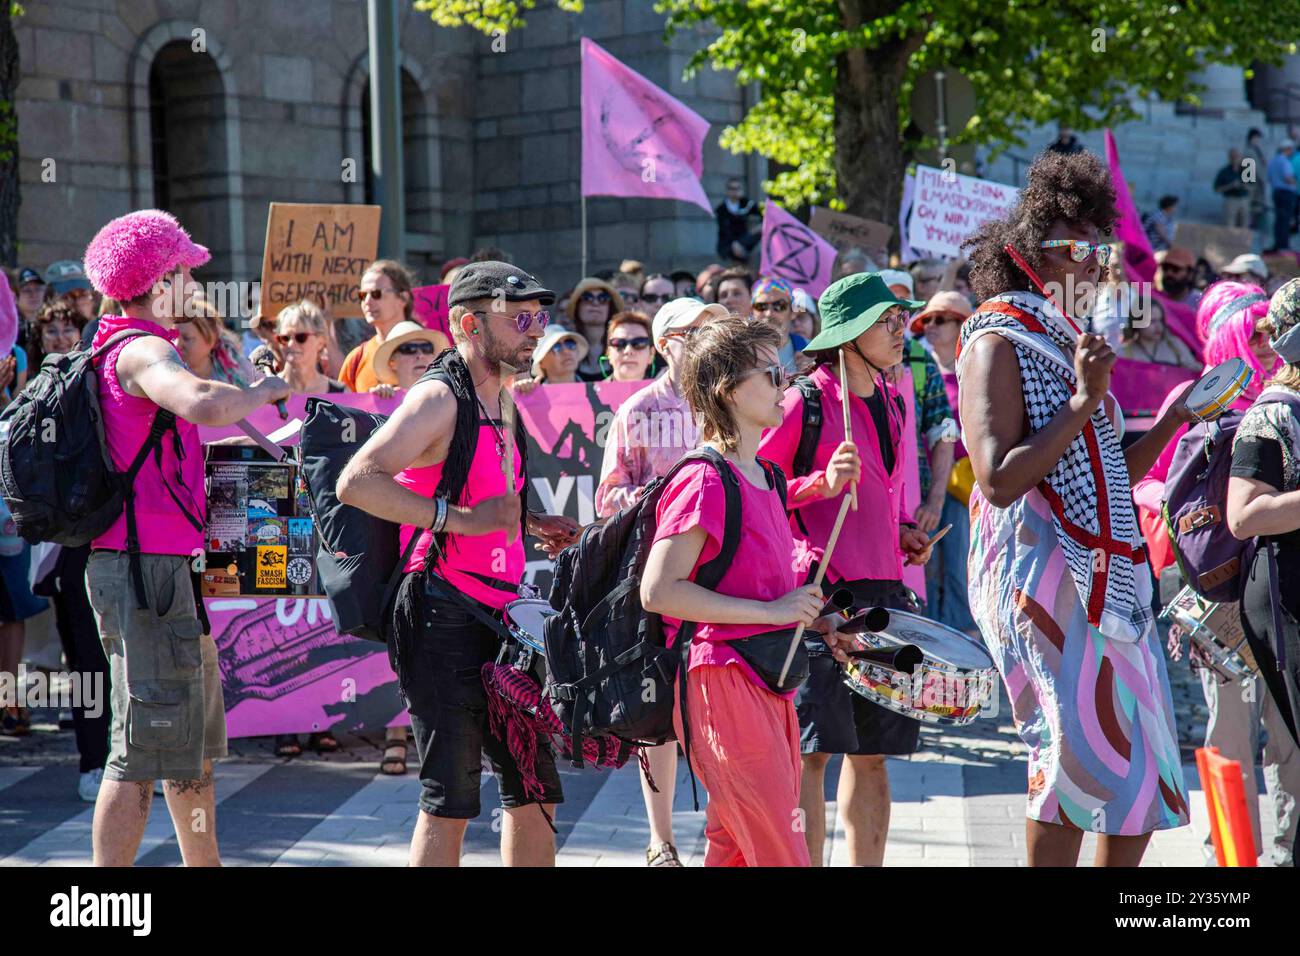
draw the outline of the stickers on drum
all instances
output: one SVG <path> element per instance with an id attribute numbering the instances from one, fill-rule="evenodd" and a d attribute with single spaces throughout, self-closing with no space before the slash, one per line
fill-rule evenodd
<path id="1" fill-rule="evenodd" d="M 1199 422 L 1209 422 L 1223 414 L 1244 391 L 1253 377 L 1254 371 L 1241 357 L 1235 357 L 1208 370 L 1196 383 L 1187 395 L 1186 405 Z"/>
<path id="2" fill-rule="evenodd" d="M 1235 682 L 1259 675 L 1259 668 L 1245 637 L 1240 614 L 1240 606 L 1237 602 L 1218 603 L 1205 600 L 1189 587 L 1184 587 L 1161 613 L 1161 618 L 1170 619 L 1179 625 L 1188 636 L 1189 642 L 1203 654 L 1210 669 L 1224 680 Z"/>
<path id="3" fill-rule="evenodd" d="M 909 674 L 873 661 L 853 661 L 843 667 L 845 683 L 851 690 L 892 711 L 924 722 L 960 726 L 974 721 L 996 690 L 996 670 L 987 651 L 961 632 L 914 614 L 890 610 L 890 624 L 881 632 L 854 634 L 853 639 L 859 648 L 869 650 L 893 648 L 908 644 L 915 645 L 923 654 L 922 662 Z"/>

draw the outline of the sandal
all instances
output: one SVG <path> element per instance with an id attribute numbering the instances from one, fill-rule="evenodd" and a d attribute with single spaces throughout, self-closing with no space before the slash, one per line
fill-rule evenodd
<path id="1" fill-rule="evenodd" d="M 318 753 L 330 753 L 338 751 L 340 746 L 336 738 L 328 731 L 324 731 L 311 734 L 308 739 L 308 746 Z"/>
<path id="2" fill-rule="evenodd" d="M 275 756 L 289 758 L 301 755 L 302 749 L 300 744 L 296 735 L 277 735 L 275 742 Z"/>
<path id="3" fill-rule="evenodd" d="M 649 847 L 646 852 L 648 867 L 683 867 L 674 845 L 666 841 L 656 846 Z"/>
<path id="4" fill-rule="evenodd" d="M 384 746 L 384 751 L 380 766 L 380 772 L 387 775 L 404 775 L 407 771 L 407 744 L 402 741 L 388 740 Z"/>

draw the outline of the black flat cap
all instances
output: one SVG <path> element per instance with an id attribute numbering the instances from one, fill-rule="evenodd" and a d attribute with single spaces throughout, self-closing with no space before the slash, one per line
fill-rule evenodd
<path id="1" fill-rule="evenodd" d="M 511 264 L 497 261 L 470 262 L 461 267 L 448 292 L 448 306 L 454 306 L 468 301 L 501 297 L 508 301 L 539 300 L 544 306 L 553 304 L 556 297 L 554 292 L 543 287 L 535 277 Z"/>

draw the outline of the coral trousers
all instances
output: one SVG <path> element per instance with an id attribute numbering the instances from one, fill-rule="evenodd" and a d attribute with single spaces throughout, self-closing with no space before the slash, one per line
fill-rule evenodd
<path id="1" fill-rule="evenodd" d="M 692 767 L 707 791 L 705 866 L 810 866 L 810 862 L 799 805 L 800 761 L 798 720 L 793 703 L 757 685 L 736 665 L 702 665 L 687 674 L 687 709 Z M 683 740 L 679 697 L 674 716 L 679 740 Z"/>

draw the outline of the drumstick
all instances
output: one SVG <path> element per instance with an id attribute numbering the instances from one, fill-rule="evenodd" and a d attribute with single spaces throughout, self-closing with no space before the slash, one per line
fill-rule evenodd
<path id="1" fill-rule="evenodd" d="M 950 523 L 937 532 L 929 539 L 928 546 L 932 546 L 942 539 L 952 528 L 952 524 Z"/>
<path id="2" fill-rule="evenodd" d="M 846 492 L 813 582 L 818 588 L 822 583 L 829 565 L 829 560 L 838 538 L 848 510 L 852 502 L 851 496 Z M 801 622 L 797 627 L 790 644 L 778 681 L 778 689 L 783 687 L 800 640 L 806 627 Z"/>
<path id="3" fill-rule="evenodd" d="M 844 423 L 844 439 L 847 443 L 852 441 L 852 435 L 850 405 L 850 396 L 846 368 L 845 350 L 841 348 L 839 352 L 839 366 L 843 417 Z M 856 481 L 851 486 L 850 491 L 853 511 L 858 511 Z"/>

